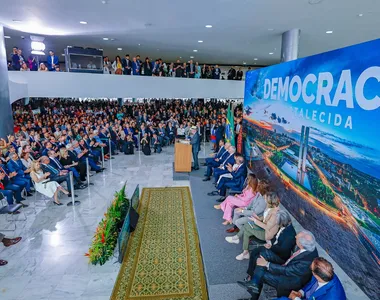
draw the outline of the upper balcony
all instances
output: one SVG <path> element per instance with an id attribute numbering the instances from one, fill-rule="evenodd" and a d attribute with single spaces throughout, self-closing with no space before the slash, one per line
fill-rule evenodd
<path id="1" fill-rule="evenodd" d="M 8 71 L 9 79 L 10 99 L 11 103 L 19 99 L 27 97 L 68 98 L 168 98 L 220 98 L 237 99 L 244 98 L 244 81 L 215 80 L 207 79 L 174 78 L 170 77 L 154 77 L 96 74 L 56 72 L 30 72 Z"/>

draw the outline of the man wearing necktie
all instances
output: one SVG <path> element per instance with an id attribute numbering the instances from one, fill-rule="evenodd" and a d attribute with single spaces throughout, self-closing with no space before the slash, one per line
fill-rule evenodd
<path id="1" fill-rule="evenodd" d="M 338 277 L 334 273 L 334 269 L 330 262 L 322 257 L 316 257 L 313 262 L 311 268 L 313 276 L 310 282 L 304 287 L 298 291 L 292 291 L 288 297 L 282 297 L 276 300 L 289 300 L 287 299 L 297 300 L 346 300 L 346 295 L 343 287 Z"/>
<path id="2" fill-rule="evenodd" d="M 68 197 L 71 197 L 71 192 L 72 194 L 71 187 L 71 183 L 69 174 L 67 172 L 63 172 L 56 169 L 50 165 L 50 159 L 46 156 L 41 156 L 40 161 L 41 167 L 44 173 L 50 173 L 49 177 L 48 177 L 51 181 L 55 181 L 58 183 L 66 182 L 68 191 L 69 191 Z M 77 195 L 74 196 L 77 197 Z"/>
<path id="3" fill-rule="evenodd" d="M 22 163 L 17 154 L 18 153 L 14 153 L 12 154 L 11 155 L 11 160 L 8 161 L 7 166 L 8 169 L 10 173 L 12 173 L 16 172 L 16 176 L 12 177 L 12 182 L 17 185 L 21 186 L 25 186 L 25 188 L 27 192 L 27 197 L 32 196 L 31 191 L 31 183 L 30 174 L 29 176 L 30 169 L 26 169 L 26 168 Z"/>
<path id="4" fill-rule="evenodd" d="M 277 296 L 288 296 L 291 292 L 300 290 L 306 283 L 310 281 L 312 275 L 310 267 L 314 259 L 319 256 L 316 247 L 316 243 L 314 235 L 310 231 L 303 230 L 296 235 L 296 242 L 298 249 L 284 264 L 280 264 L 273 262 L 263 253 L 257 260 L 257 264 L 251 281 L 246 282 L 238 281 L 239 285 L 247 290 L 252 296 L 251 300 L 256 300 L 259 298 L 263 284 L 265 283 L 277 289 Z"/>
<path id="5" fill-rule="evenodd" d="M 55 152 L 51 150 L 50 152 L 49 150 L 49 155 L 50 165 L 54 168 L 64 173 L 64 174 L 68 174 L 71 170 L 73 172 L 73 176 L 76 183 L 76 187 L 81 188 L 85 188 L 86 186 L 80 182 L 80 176 L 77 170 L 73 167 L 66 169 L 64 167 L 60 162 L 57 157 L 58 157 L 58 153 Z"/>

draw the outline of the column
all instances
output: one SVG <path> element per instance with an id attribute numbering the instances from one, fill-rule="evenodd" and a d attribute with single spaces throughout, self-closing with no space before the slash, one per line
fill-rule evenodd
<path id="1" fill-rule="evenodd" d="M 10 104 L 8 80 L 8 73 L 6 52 L 5 48 L 4 33 L 3 26 L 0 25 L 0 108 L 1 106 L 0 113 L 0 138 L 6 139 L 9 134 L 13 133 L 13 127 L 14 127 L 11 104 Z"/>
<path id="2" fill-rule="evenodd" d="M 281 62 L 285 62 L 295 60 L 298 58 L 300 33 L 301 33 L 300 29 L 292 29 L 288 31 L 287 31 L 282 34 L 282 39 L 281 58 Z"/>

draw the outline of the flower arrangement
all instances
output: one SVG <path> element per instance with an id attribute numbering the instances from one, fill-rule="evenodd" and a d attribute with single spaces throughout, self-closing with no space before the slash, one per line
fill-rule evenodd
<path id="1" fill-rule="evenodd" d="M 125 195 L 125 184 L 120 191 L 115 193 L 115 197 L 104 216 L 104 217 L 99 224 L 94 235 L 92 243 L 89 250 L 85 255 L 89 257 L 89 261 L 94 265 L 98 264 L 102 265 L 112 256 L 117 243 L 118 234 L 123 224 L 125 218 L 129 210 L 130 205 L 129 200 Z"/>

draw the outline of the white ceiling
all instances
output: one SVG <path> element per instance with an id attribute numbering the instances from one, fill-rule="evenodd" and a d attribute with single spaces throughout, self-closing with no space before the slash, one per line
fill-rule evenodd
<path id="1" fill-rule="evenodd" d="M 0 22 L 6 27 L 5 34 L 12 37 L 6 40 L 8 54 L 14 44 L 21 47 L 27 55 L 30 50 L 30 41 L 28 32 L 42 34 L 48 49 L 54 49 L 59 56 L 67 45 L 71 45 L 104 49 L 104 53 L 113 59 L 115 55 L 123 55 L 127 53 L 155 58 L 160 57 L 167 61 L 172 61 L 180 57 L 187 60 L 193 55 L 198 62 L 226 64 L 249 64 L 266 65 L 278 63 L 280 58 L 282 32 L 294 28 L 301 28 L 300 57 L 306 56 L 342 47 L 380 37 L 380 0 L 323 0 L 318 4 L 308 4 L 319 0 L 144 0 L 106 0 L 108 4 L 102 4 L 102 0 L 0 0 Z M 81 25 L 79 21 L 87 21 L 88 25 Z M 326 30 L 333 30 L 333 34 L 326 34 Z M 103 37 L 116 39 L 104 41 Z M 212 28 L 204 28 L 208 24 L 212 24 Z M 118 46 L 124 50 L 118 51 Z M 26 36 L 23 41 L 21 35 Z"/>

